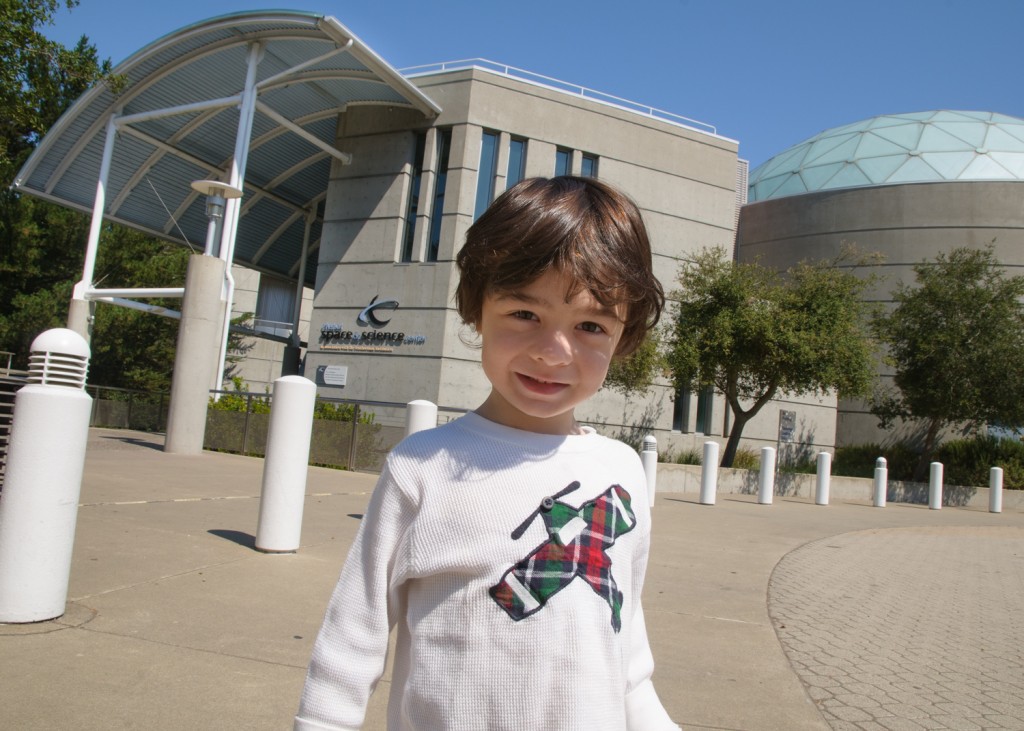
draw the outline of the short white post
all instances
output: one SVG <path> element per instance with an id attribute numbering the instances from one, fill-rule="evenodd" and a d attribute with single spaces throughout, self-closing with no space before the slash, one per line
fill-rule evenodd
<path id="1" fill-rule="evenodd" d="M 770 505 L 773 501 L 775 477 L 776 451 L 771 447 L 762 447 L 761 453 L 758 494 L 758 503 Z"/>
<path id="2" fill-rule="evenodd" d="M 267 553 L 291 553 L 297 551 L 300 543 L 316 389 L 315 383 L 303 377 L 293 375 L 279 378 L 274 381 L 267 446 L 264 467 L 259 515 L 255 546 L 257 550 Z"/>
<path id="3" fill-rule="evenodd" d="M 90 353 L 86 340 L 74 330 L 59 328 L 41 333 L 30 346 L 29 382 L 16 393 L 5 480 L 0 507 L 0 623 L 24 623 L 48 620 L 65 614 L 92 399 L 84 390 Z"/>
<path id="4" fill-rule="evenodd" d="M 438 409 L 435 404 L 427 400 L 413 400 L 407 404 L 406 421 L 406 428 L 405 435 L 408 436 L 416 432 L 436 427 Z"/>
<path id="5" fill-rule="evenodd" d="M 642 450 L 640 456 L 647 481 L 647 486 L 649 505 L 653 508 L 655 501 L 657 471 L 658 463 L 657 440 L 653 435 L 647 435 L 643 440 Z"/>
<path id="6" fill-rule="evenodd" d="M 832 455 L 827 452 L 818 452 L 816 466 L 817 468 L 815 502 L 818 505 L 828 505 L 830 496 L 830 483 L 831 461 Z"/>
<path id="7" fill-rule="evenodd" d="M 888 479 L 887 460 L 883 457 L 879 457 L 876 461 L 874 476 L 873 505 L 876 507 L 886 507 L 887 501 L 887 485 Z"/>
<path id="8" fill-rule="evenodd" d="M 933 510 L 938 510 L 942 508 L 943 494 L 943 464 L 939 462 L 931 462 L 930 467 L 929 492 L 929 508 Z"/>
<path id="9" fill-rule="evenodd" d="M 699 504 L 714 505 L 716 501 L 716 495 L 718 472 L 718 462 L 719 446 L 717 442 L 709 441 L 704 443 L 702 465 Z"/>
<path id="10" fill-rule="evenodd" d="M 998 467 L 994 467 L 990 469 L 989 498 L 989 511 L 993 513 L 1001 513 L 1002 509 L 1003 469 Z"/>

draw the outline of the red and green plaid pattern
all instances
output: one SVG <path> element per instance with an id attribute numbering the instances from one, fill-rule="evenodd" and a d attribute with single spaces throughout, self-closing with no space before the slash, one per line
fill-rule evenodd
<path id="1" fill-rule="evenodd" d="M 607 551 L 616 541 L 617 537 L 632 530 L 636 524 L 629 493 L 619 485 L 614 485 L 599 496 L 577 508 L 557 500 L 547 509 L 541 508 L 538 512 L 544 520 L 550 538 L 524 559 L 505 572 L 500 582 L 489 589 L 490 596 L 515 620 L 519 621 L 539 611 L 552 596 L 579 577 L 610 605 L 612 612 L 611 625 L 616 632 L 620 631 L 623 594 L 619 591 L 612 575 L 612 566 Z M 563 544 L 558 532 L 578 517 L 585 524 L 572 539 Z"/>

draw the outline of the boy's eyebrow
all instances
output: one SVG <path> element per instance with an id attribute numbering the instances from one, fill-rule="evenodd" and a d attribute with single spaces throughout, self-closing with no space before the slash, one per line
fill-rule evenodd
<path id="1" fill-rule="evenodd" d="M 538 297 L 516 290 L 513 290 L 494 295 L 497 301 L 514 300 L 525 304 L 545 306 L 551 306 L 550 302 L 544 298 Z M 610 306 L 597 302 L 595 306 L 586 308 L 595 314 L 595 316 L 601 316 L 619 320 L 619 315 L 615 307 Z"/>

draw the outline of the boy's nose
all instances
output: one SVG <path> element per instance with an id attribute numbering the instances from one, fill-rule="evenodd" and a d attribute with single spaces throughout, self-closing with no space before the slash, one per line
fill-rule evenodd
<path id="1" fill-rule="evenodd" d="M 568 364 L 572 359 L 572 346 L 569 336 L 560 329 L 551 329 L 543 332 L 538 339 L 535 346 L 535 357 L 549 365 L 561 365 Z"/>

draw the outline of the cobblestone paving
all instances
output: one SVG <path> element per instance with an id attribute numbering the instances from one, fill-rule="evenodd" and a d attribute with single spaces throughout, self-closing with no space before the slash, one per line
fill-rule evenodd
<path id="1" fill-rule="evenodd" d="M 793 666 L 829 725 L 838 731 L 884 731 L 1024 729 L 1024 529 L 998 527 L 890 528 L 851 533 L 816 541 L 790 553 L 775 568 L 769 586 L 769 612 L 779 638 Z"/>

